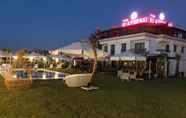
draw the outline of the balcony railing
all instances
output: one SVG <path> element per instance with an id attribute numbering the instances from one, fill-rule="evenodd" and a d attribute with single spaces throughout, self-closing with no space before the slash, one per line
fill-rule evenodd
<path id="1" fill-rule="evenodd" d="M 130 49 L 131 52 L 138 54 L 142 54 L 143 55 L 147 53 L 147 50 L 145 49 Z"/>
<path id="2" fill-rule="evenodd" d="M 170 53 L 170 50 L 168 49 L 158 49 L 155 51 L 162 53 Z"/>

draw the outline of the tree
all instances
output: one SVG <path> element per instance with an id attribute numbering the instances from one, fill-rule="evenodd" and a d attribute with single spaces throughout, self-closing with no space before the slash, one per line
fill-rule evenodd
<path id="1" fill-rule="evenodd" d="M 12 52 L 12 49 L 8 48 L 3 48 L 2 51 L 8 53 L 8 54 Z"/>
<path id="2" fill-rule="evenodd" d="M 97 66 L 97 54 L 96 50 L 97 44 L 97 38 L 96 33 L 92 34 L 91 35 L 89 38 L 90 41 L 92 46 L 94 57 L 94 61 L 92 73 L 91 80 L 92 80 L 96 72 Z"/>

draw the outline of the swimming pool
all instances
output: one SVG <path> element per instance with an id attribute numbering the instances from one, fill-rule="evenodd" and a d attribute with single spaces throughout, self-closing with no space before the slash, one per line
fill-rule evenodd
<path id="1" fill-rule="evenodd" d="M 32 79 L 35 80 L 46 80 L 59 79 L 63 79 L 65 76 L 65 74 L 60 72 L 50 72 L 41 70 L 35 71 L 37 70 L 33 71 L 32 70 L 31 76 L 32 74 Z M 29 74 L 23 70 L 18 70 L 13 73 L 16 73 L 12 76 L 15 78 L 20 77 L 18 78 L 24 79 L 28 78 L 28 76 Z"/>

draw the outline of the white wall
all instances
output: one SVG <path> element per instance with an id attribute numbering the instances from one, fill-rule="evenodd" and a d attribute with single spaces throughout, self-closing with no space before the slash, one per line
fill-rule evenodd
<path id="1" fill-rule="evenodd" d="M 100 44 L 104 46 L 104 45 L 108 45 L 108 52 L 110 55 L 110 46 L 114 44 L 115 46 L 115 54 L 120 54 L 121 52 L 121 45 L 122 43 L 126 43 L 126 50 L 134 49 L 134 44 L 137 42 L 144 42 L 145 44 L 145 46 L 147 50 L 147 52 L 150 48 L 149 46 L 151 37 L 149 37 L 145 35 L 139 35 L 141 36 L 137 35 L 132 35 L 134 36 L 126 36 L 111 38 L 106 39 L 102 40 L 100 40 Z M 151 48 L 152 50 L 152 47 Z"/>
<path id="2" fill-rule="evenodd" d="M 126 46 L 126 50 L 134 49 L 134 44 L 137 42 L 145 42 L 145 47 L 148 52 L 150 52 L 150 54 L 156 54 L 158 53 L 157 49 L 165 49 L 165 45 L 168 44 L 171 52 L 167 54 L 171 57 L 175 57 L 176 53 L 178 53 L 182 55 L 180 66 L 179 70 L 183 72 L 184 71 L 186 77 L 186 42 L 183 42 L 183 40 L 177 38 L 164 35 L 157 35 L 146 33 L 140 33 L 138 34 L 134 34 L 125 36 L 110 38 L 100 40 L 100 44 L 104 46 L 104 45 L 108 45 L 108 52 L 110 55 L 110 47 L 113 43 L 115 46 L 115 54 L 120 54 L 121 52 L 121 45 L 122 43 L 126 43 L 127 47 Z M 170 75 L 175 75 L 176 63 L 176 61 L 174 60 L 170 60 L 170 67 L 169 69 Z M 177 52 L 175 52 L 173 51 L 174 45 L 177 45 Z M 181 47 L 185 47 L 185 49 L 184 53 L 181 53 Z M 163 46 L 158 42 L 161 42 L 162 40 L 165 44 Z"/>

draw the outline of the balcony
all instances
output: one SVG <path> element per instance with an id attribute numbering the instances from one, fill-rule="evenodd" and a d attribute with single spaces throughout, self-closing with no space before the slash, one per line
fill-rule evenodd
<path id="1" fill-rule="evenodd" d="M 135 52 L 134 53 L 143 55 L 147 53 L 146 48 L 142 49 L 130 49 L 131 52 Z"/>
<path id="2" fill-rule="evenodd" d="M 160 49 L 162 48 L 156 50 L 156 51 L 161 54 L 164 53 L 169 54 L 171 51 L 168 49 Z"/>

